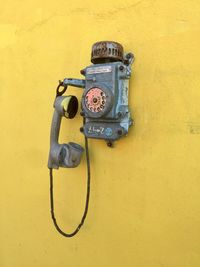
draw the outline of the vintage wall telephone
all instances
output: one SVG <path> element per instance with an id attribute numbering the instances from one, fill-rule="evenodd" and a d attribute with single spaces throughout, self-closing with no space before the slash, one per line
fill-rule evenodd
<path id="1" fill-rule="evenodd" d="M 87 214 L 89 201 L 90 189 L 90 165 L 88 147 L 88 138 L 104 139 L 109 147 L 113 147 L 113 142 L 128 133 L 129 128 L 133 123 L 130 113 L 128 103 L 128 97 L 129 81 L 131 74 L 131 64 L 133 63 L 134 57 L 132 53 L 124 53 L 122 45 L 116 42 L 108 41 L 104 41 L 95 43 L 92 48 L 91 61 L 93 64 L 80 71 L 85 77 L 85 79 L 72 79 L 66 78 L 62 81 L 60 81 L 56 91 L 56 96 L 54 104 L 54 113 L 51 126 L 50 149 L 48 163 L 48 167 L 50 171 L 50 189 L 51 215 L 56 229 L 63 235 L 67 237 L 72 237 L 77 233 L 83 224 Z M 85 210 L 81 221 L 75 231 L 69 234 L 62 231 L 57 224 L 54 212 L 53 187 L 53 173 L 52 169 L 58 169 L 59 167 L 72 168 L 77 167 L 81 161 L 81 157 L 84 151 L 83 147 L 75 143 L 71 142 L 67 144 L 59 144 L 58 141 L 62 116 L 71 119 L 75 117 L 78 109 L 78 101 L 76 97 L 70 95 L 66 96 L 62 96 L 69 86 L 79 87 L 84 89 L 81 102 L 81 114 L 83 117 L 83 126 L 79 129 L 85 135 L 85 144 L 87 164 L 87 173 L 88 177 L 87 186 L 87 193 Z M 64 89 L 60 90 L 61 86 Z"/>

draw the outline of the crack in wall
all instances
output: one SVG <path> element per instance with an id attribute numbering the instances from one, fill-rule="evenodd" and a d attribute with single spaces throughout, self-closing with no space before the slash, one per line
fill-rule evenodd
<path id="1" fill-rule="evenodd" d="M 32 25 L 25 29 L 21 29 L 16 31 L 16 35 L 17 34 L 24 32 L 31 32 L 35 30 L 36 28 L 41 27 L 47 23 L 52 19 L 56 17 L 61 17 L 72 14 L 76 14 L 79 15 L 80 13 L 84 13 L 88 16 L 92 16 L 97 18 L 100 19 L 110 19 L 110 17 L 115 15 L 121 12 L 126 12 L 126 11 L 134 8 L 141 4 L 145 0 L 141 0 L 129 5 L 122 7 L 117 7 L 111 10 L 108 10 L 104 12 L 92 12 L 94 11 L 87 8 L 80 8 L 80 7 L 69 10 L 64 13 L 66 14 L 57 14 L 55 13 L 44 19 L 36 22 L 32 24 Z"/>

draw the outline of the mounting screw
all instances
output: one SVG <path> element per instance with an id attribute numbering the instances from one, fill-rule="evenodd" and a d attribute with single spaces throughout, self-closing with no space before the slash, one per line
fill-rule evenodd
<path id="1" fill-rule="evenodd" d="M 122 135 L 123 133 L 123 131 L 121 129 L 117 131 L 118 135 Z"/>
<path id="2" fill-rule="evenodd" d="M 86 71 L 85 73 L 85 69 L 81 69 L 83 70 L 80 70 L 80 73 L 83 75 L 85 75 Z"/>
<path id="3" fill-rule="evenodd" d="M 124 66 L 121 65 L 119 68 L 120 71 L 123 71 L 124 70 Z"/>
<path id="4" fill-rule="evenodd" d="M 107 143 L 108 148 L 109 147 L 113 147 L 113 142 L 109 141 Z"/>
<path id="5" fill-rule="evenodd" d="M 80 132 L 84 132 L 84 128 L 82 127 L 80 127 Z"/>

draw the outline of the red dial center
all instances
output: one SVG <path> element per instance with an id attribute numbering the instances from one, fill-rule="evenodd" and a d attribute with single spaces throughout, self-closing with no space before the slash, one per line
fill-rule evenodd
<path id="1" fill-rule="evenodd" d="M 85 97 L 85 104 L 88 109 L 92 112 L 94 112 L 96 113 L 101 111 L 104 110 L 106 102 L 106 96 L 105 92 L 101 89 L 97 87 L 93 87 L 95 88 L 90 89 L 87 93 Z"/>

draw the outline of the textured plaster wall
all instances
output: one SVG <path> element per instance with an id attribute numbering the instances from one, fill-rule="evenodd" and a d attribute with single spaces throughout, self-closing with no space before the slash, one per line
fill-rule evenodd
<path id="1" fill-rule="evenodd" d="M 1 1 L 0 16 L 0 149 L 0 267 L 7 267 L 169 267 L 200 267 L 200 77 L 200 0 L 150 0 L 70 1 L 8 0 Z M 92 43 L 99 40 L 114 40 L 122 43 L 127 51 L 134 51 L 136 59 L 130 89 L 130 106 L 134 115 L 135 125 L 130 131 L 129 136 L 117 142 L 114 149 L 107 148 L 103 141 L 90 140 L 92 174 L 90 207 L 86 222 L 80 233 L 72 239 L 66 239 L 57 234 L 50 219 L 49 204 L 49 184 L 48 171 L 46 167 L 49 147 L 49 132 L 53 109 L 52 104 L 58 79 L 66 77 L 81 77 L 79 70 L 90 63 L 90 50 Z M 86 163 L 85 156 L 78 169 L 56 171 L 55 187 L 57 216 L 60 224 L 66 230 L 72 230 L 79 221 L 83 210 L 86 190 Z M 74 141 L 84 145 L 84 139 L 79 131 L 82 121 L 78 115 L 73 121 L 65 120 L 62 125 L 61 141 Z M 83 90 L 70 88 L 69 93 L 74 94 L 80 99 Z"/>

